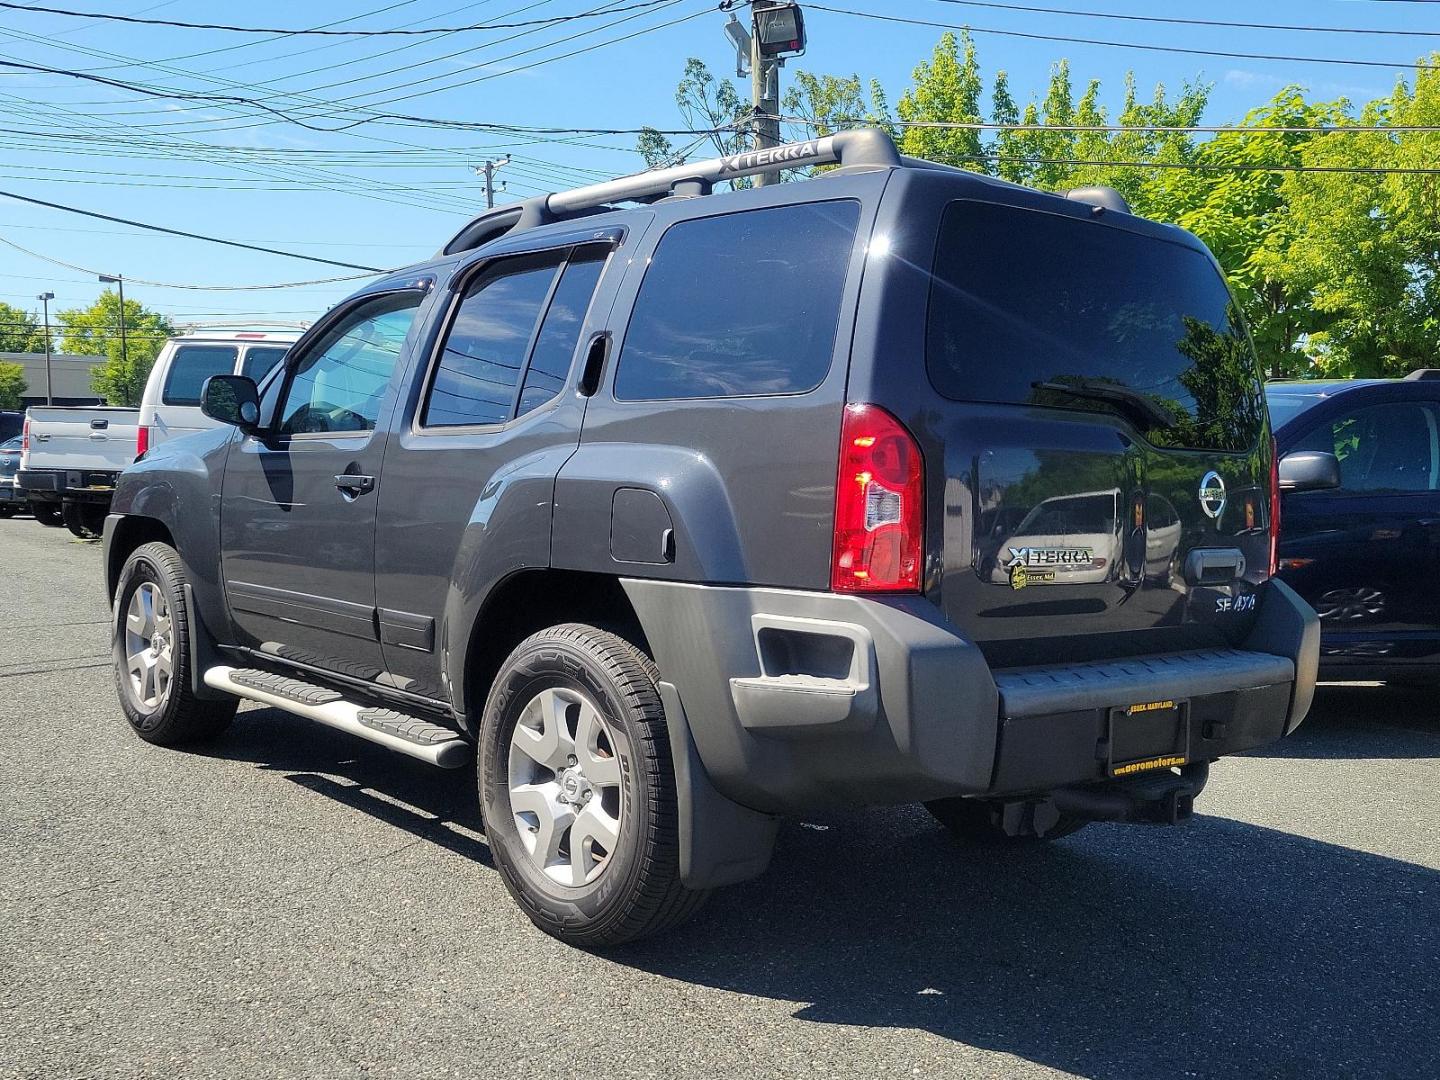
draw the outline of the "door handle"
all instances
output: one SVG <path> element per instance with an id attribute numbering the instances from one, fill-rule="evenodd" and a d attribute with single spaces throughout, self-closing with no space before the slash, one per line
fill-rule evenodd
<path id="1" fill-rule="evenodd" d="M 334 478 L 336 486 L 345 498 L 352 500 L 362 494 L 367 493 L 374 489 L 375 479 L 372 475 L 347 474 L 337 474 Z"/>

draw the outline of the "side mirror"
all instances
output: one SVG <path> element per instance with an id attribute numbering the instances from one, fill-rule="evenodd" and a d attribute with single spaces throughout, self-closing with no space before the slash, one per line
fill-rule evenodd
<path id="1" fill-rule="evenodd" d="M 1279 487 L 1282 492 L 1300 492 L 1340 488 L 1341 478 L 1339 461 L 1335 454 L 1321 451 L 1300 450 L 1282 456 L 1279 463 Z"/>
<path id="2" fill-rule="evenodd" d="M 202 389 L 201 410 L 205 415 L 219 422 L 235 426 L 249 434 L 258 429 L 260 411 L 258 390 L 255 382 L 247 376 L 228 374 L 209 376 Z"/>

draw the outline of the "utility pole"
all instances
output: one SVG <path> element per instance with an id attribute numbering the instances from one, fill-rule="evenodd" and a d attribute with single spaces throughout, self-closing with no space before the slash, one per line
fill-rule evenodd
<path id="1" fill-rule="evenodd" d="M 55 299 L 55 293 L 46 291 L 36 296 L 42 301 L 43 311 L 43 323 L 44 345 L 46 380 L 46 405 L 53 405 L 53 385 L 51 365 L 50 331 L 48 319 L 48 301 Z"/>
<path id="2" fill-rule="evenodd" d="M 497 186 L 494 181 L 495 173 L 502 167 L 510 163 L 511 158 L 508 154 L 501 159 L 495 160 L 487 159 L 482 166 L 474 167 L 475 174 L 484 178 L 486 208 L 494 208 L 494 197 L 497 190 L 503 191 L 505 186 L 503 182 Z"/>
<path id="3" fill-rule="evenodd" d="M 778 89 L 780 60 L 776 58 L 763 56 L 758 28 L 752 28 L 751 45 L 752 104 L 755 112 L 754 125 L 755 149 L 759 150 L 779 145 L 779 122 L 775 118 L 779 112 Z M 757 173 L 754 184 L 759 187 L 780 183 L 780 171 Z M 759 10 L 752 5 L 752 16 L 758 24 Z"/>
<path id="4" fill-rule="evenodd" d="M 798 55 L 804 52 L 806 42 L 802 10 L 791 0 L 773 2 L 751 1 L 750 61 L 754 118 L 755 150 L 761 150 L 779 145 L 780 133 L 778 114 L 780 106 L 779 71 L 786 55 Z M 779 169 L 758 174 L 755 178 L 756 186 L 761 187 L 781 182 Z"/>
<path id="5" fill-rule="evenodd" d="M 122 370 L 128 373 L 128 356 L 125 317 L 125 304 L 123 288 L 123 275 L 98 275 L 98 280 L 102 283 L 117 284 L 119 300 L 119 324 L 121 351 Z"/>

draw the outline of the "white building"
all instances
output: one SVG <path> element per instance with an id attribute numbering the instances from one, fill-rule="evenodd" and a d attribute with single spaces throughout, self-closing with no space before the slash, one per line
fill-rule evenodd
<path id="1" fill-rule="evenodd" d="M 82 405 L 103 404 L 103 399 L 92 390 L 91 371 L 106 359 L 102 356 L 72 355 L 52 353 L 50 361 L 50 378 L 54 381 L 49 393 L 56 405 Z M 22 398 L 22 407 L 45 404 L 47 399 L 47 379 L 45 355 L 41 353 L 22 353 L 0 352 L 0 362 L 19 363 L 23 368 L 27 387 Z"/>

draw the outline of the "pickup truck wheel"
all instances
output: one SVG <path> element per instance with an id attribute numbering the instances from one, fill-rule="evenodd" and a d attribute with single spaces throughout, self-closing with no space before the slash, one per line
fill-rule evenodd
<path id="1" fill-rule="evenodd" d="M 104 515 L 104 508 L 98 504 L 75 502 L 65 502 L 62 507 L 62 518 L 65 525 L 72 534 L 81 539 L 95 539 L 100 537 L 103 531 Z"/>
<path id="2" fill-rule="evenodd" d="M 484 821 L 495 862 L 512 897 L 541 930 L 571 944 L 593 948 L 619 944 L 664 930 L 690 916 L 707 894 L 686 888 L 680 882 L 676 785 L 655 667 L 650 658 L 617 634 L 584 624 L 564 624 L 538 632 L 521 643 L 503 664 L 489 693 L 480 734 L 479 775 Z"/>
<path id="3" fill-rule="evenodd" d="M 122 708 L 133 729 L 144 741 L 166 746 L 197 742 L 216 737 L 232 722 L 239 702 L 234 699 L 215 701 L 197 699 L 192 692 L 189 620 L 183 589 L 184 568 L 176 552 L 166 544 L 156 542 L 143 545 L 130 555 L 121 572 L 112 617 L 114 672 Z"/>
<path id="4" fill-rule="evenodd" d="M 35 501 L 30 504 L 31 513 L 37 522 L 44 526 L 54 528 L 64 525 L 63 508 L 57 503 Z"/>
<path id="5" fill-rule="evenodd" d="M 971 843 L 1001 845 L 1026 845 L 1056 840 L 1074 833 L 1088 824 L 1088 820 L 1068 815 L 1061 815 L 1059 821 L 1042 836 L 1030 835 L 1011 836 L 1006 834 L 1000 823 L 1000 807 L 998 803 L 981 800 L 955 797 L 930 801 L 924 804 L 927 810 L 956 837 Z"/>

